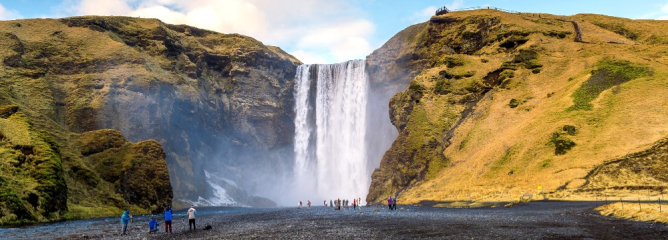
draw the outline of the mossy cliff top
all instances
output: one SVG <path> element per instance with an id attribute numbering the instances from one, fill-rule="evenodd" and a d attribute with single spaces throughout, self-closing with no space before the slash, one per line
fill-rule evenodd
<path id="1" fill-rule="evenodd" d="M 668 106 L 664 96 L 668 93 L 667 43 L 661 39 L 668 37 L 668 23 L 662 21 L 632 20 L 596 15 L 557 16 L 548 14 L 513 14 L 492 10 L 478 10 L 449 13 L 410 27 L 396 36 L 367 58 L 374 79 L 381 82 L 404 82 L 405 90 L 391 98 L 389 115 L 400 134 L 382 159 L 380 167 L 374 171 L 367 201 L 376 204 L 391 196 L 397 196 L 401 203 L 418 203 L 423 200 L 442 201 L 504 201 L 515 200 L 524 193 L 532 193 L 536 198 L 587 199 L 602 195 L 630 196 L 643 193 L 657 194 L 668 186 L 668 181 L 658 175 L 668 173 L 663 167 L 655 167 L 657 159 L 667 160 L 663 154 L 638 162 L 644 166 L 631 171 L 625 164 L 607 164 L 610 160 L 649 148 L 668 135 Z M 582 29 L 584 42 L 576 42 L 573 21 Z M 595 177 L 589 173 L 597 168 Z"/>

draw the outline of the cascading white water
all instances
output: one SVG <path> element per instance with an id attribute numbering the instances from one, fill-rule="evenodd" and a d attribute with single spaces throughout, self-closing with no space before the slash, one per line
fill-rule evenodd
<path id="1" fill-rule="evenodd" d="M 296 186 L 303 189 L 304 197 L 312 196 L 313 199 L 364 198 L 370 183 L 370 178 L 367 167 L 366 141 L 365 143 L 368 84 L 364 60 L 354 60 L 343 63 L 326 65 L 303 65 L 298 68 L 295 86 L 295 169 L 295 176 Z"/>

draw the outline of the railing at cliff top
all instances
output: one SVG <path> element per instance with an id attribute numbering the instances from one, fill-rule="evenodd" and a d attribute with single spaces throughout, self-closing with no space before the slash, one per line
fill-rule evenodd
<path id="1" fill-rule="evenodd" d="M 514 14 L 517 13 L 521 13 L 516 11 L 499 8 L 492 7 L 486 6 L 483 6 L 479 7 L 472 7 L 460 9 L 451 10 L 446 7 L 443 7 L 437 10 L 435 16 L 446 14 L 450 12 L 454 12 L 467 11 L 485 9 L 496 10 Z"/>

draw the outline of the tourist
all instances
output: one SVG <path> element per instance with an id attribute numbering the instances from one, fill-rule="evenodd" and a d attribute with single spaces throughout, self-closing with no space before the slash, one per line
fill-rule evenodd
<path id="1" fill-rule="evenodd" d="M 337 199 L 336 203 L 337 209 L 335 210 L 340 210 L 341 208 L 341 200 L 339 199 Z"/>
<path id="2" fill-rule="evenodd" d="M 397 207 L 397 203 L 396 196 L 393 200 L 392 206 L 393 210 L 397 210 L 396 207 Z"/>
<path id="3" fill-rule="evenodd" d="M 310 200 L 307 200 L 307 209 L 310 210 L 311 203 Z"/>
<path id="4" fill-rule="evenodd" d="M 392 210 L 392 204 L 393 202 L 391 197 L 388 197 L 387 201 L 389 210 Z"/>
<path id="5" fill-rule="evenodd" d="M 149 227 L 149 234 L 153 233 L 157 233 L 158 231 L 158 223 L 154 217 L 153 216 L 149 222 L 148 221 Z"/>
<path id="6" fill-rule="evenodd" d="M 330 199 L 330 207 L 334 208 L 332 207 L 334 207 L 333 202 L 334 201 Z"/>
<path id="7" fill-rule="evenodd" d="M 122 235 L 126 235 L 127 233 L 127 228 L 128 224 L 133 217 L 130 215 L 130 211 L 129 210 L 125 210 L 122 215 L 121 217 L 122 231 Z"/>
<path id="8" fill-rule="evenodd" d="M 196 211 L 193 204 L 191 206 L 187 213 L 188 213 L 189 225 L 189 229 L 192 230 L 196 230 L 195 218 L 196 216 Z"/>
<path id="9" fill-rule="evenodd" d="M 173 233 L 172 232 L 172 215 L 173 213 L 171 207 L 168 205 L 167 205 L 164 211 L 165 228 L 165 232 Z"/>
<path id="10" fill-rule="evenodd" d="M 299 203 L 299 207 L 301 210 L 302 206 L 302 202 L 300 199 Z"/>
<path id="11" fill-rule="evenodd" d="M 326 200 L 323 201 L 324 207 L 328 207 L 327 206 Z"/>
<path id="12" fill-rule="evenodd" d="M 357 209 L 357 199 L 354 199 L 353 202 L 353 208 L 354 210 Z"/>

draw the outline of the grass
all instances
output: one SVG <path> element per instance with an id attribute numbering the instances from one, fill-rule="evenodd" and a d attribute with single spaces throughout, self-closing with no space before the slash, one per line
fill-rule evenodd
<path id="1" fill-rule="evenodd" d="M 618 218 L 635 221 L 648 222 L 655 222 L 668 224 L 668 216 L 665 211 L 668 211 L 668 205 L 664 202 L 660 205 L 657 203 L 641 203 L 641 204 L 630 202 L 618 202 L 599 207 L 594 210 L 605 216 L 612 216 Z"/>
<path id="2" fill-rule="evenodd" d="M 423 37 L 425 51 L 440 59 L 449 54 L 464 60 L 464 65 L 451 68 L 444 66 L 427 67 L 416 79 L 426 90 L 418 105 L 425 106 L 463 102 L 475 88 L 472 83 L 499 69 L 507 71 L 503 77 L 511 79 L 504 88 L 493 88 L 475 107 L 471 117 L 454 130 L 453 145 L 443 149 L 443 154 L 448 160 L 448 165 L 427 179 L 413 182 L 400 192 L 399 198 L 408 203 L 418 203 L 423 200 L 444 201 L 516 201 L 523 193 L 543 193 L 547 198 L 579 200 L 587 197 L 575 192 L 584 182 L 583 178 L 596 166 L 629 153 L 645 149 L 668 135 L 668 122 L 662 121 L 668 114 L 668 107 L 663 96 L 668 96 L 667 59 L 656 54 L 668 52 L 668 48 L 655 41 L 668 35 L 668 23 L 657 21 L 638 21 L 595 15 L 576 15 L 571 17 L 543 15 L 543 21 L 489 10 L 450 13 L 444 16 L 434 17 L 432 22 L 449 22 L 442 27 L 437 24 L 427 26 L 431 35 Z M 476 30 L 468 28 L 482 18 L 492 22 L 499 20 L 505 31 L 498 32 L 492 27 L 488 32 L 491 40 L 471 55 L 458 53 L 458 33 L 450 32 L 465 28 L 473 36 Z M 624 28 L 639 34 L 634 46 L 628 38 L 597 26 L 592 22 L 623 23 Z M 572 24 L 552 24 L 548 19 L 577 20 L 583 29 L 585 44 L 573 42 Z M 555 155 L 556 145 L 549 140 L 556 130 L 561 134 L 557 139 L 568 138 L 562 145 L 578 143 L 563 155 Z M 390 157 L 408 154 L 402 150 L 402 134 L 412 135 L 419 132 L 400 132 L 398 140 L 388 152 Z M 451 75 L 456 72 L 477 71 L 473 77 L 459 80 L 448 79 L 438 73 L 443 70 Z M 447 122 L 451 119 L 427 113 L 419 119 L 427 119 L 431 122 Z M 394 194 L 389 189 L 400 189 L 389 182 L 384 182 L 377 188 L 383 190 L 383 195 Z M 528 40 L 511 49 L 499 46 L 523 38 Z M 587 82 L 595 78 L 625 80 L 611 85 L 601 81 Z M 650 184 L 650 179 L 639 175 L 631 184 Z M 523 101 L 515 110 L 508 107 L 511 98 Z M 407 122 L 405 129 L 415 128 L 412 124 L 423 125 L 422 121 Z M 375 183 L 377 176 L 386 176 L 390 173 L 380 172 L 371 177 Z M 432 55 L 426 54 L 416 61 L 428 61 Z M 609 194 L 627 194 L 610 188 Z M 429 136 L 438 137 L 438 131 L 431 131 Z M 569 182 L 567 190 L 556 190 Z M 384 159 L 382 165 L 395 163 Z M 626 186 L 623 181 L 613 186 Z M 603 181 L 614 181 L 607 176 Z M 531 68 L 541 70 L 534 74 Z M 654 41 L 649 46 L 644 41 Z M 459 115 L 454 110 L 456 122 Z M 563 111 L 572 107 L 577 110 Z M 372 193 L 376 187 L 372 184 Z"/>
<path id="3" fill-rule="evenodd" d="M 574 105 L 568 109 L 569 111 L 582 110 L 591 110 L 593 106 L 591 102 L 599 96 L 602 92 L 614 87 L 635 79 L 645 77 L 651 75 L 651 70 L 646 67 L 635 64 L 629 61 L 605 59 L 596 64 L 596 70 L 592 71 L 592 76 L 572 94 Z"/>

